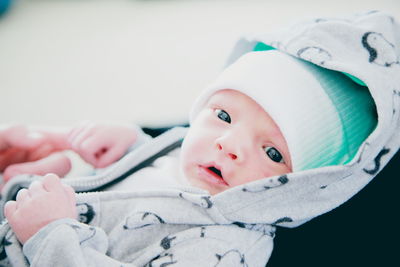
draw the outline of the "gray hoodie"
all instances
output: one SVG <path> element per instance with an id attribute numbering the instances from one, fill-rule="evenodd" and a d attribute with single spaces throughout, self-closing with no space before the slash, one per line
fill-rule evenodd
<path id="1" fill-rule="evenodd" d="M 125 192 L 102 191 L 110 183 L 117 182 L 139 169 L 150 164 L 154 159 L 179 147 L 187 129 L 176 128 L 137 147 L 118 162 L 98 175 L 65 180 L 79 192 L 92 191 L 78 194 L 77 208 L 80 220 L 64 219 L 53 222 L 42 229 L 27 242 L 22 248 L 5 221 L 0 228 L 0 266 L 233 266 L 265 266 L 271 254 L 276 227 L 296 227 L 341 205 L 369 183 L 399 149 L 400 141 L 400 47 L 400 27 L 393 17 L 375 11 L 344 18 L 311 20 L 278 32 L 249 36 L 239 41 L 231 56 L 231 61 L 254 48 L 257 43 L 262 42 L 275 48 L 323 67 L 348 73 L 362 80 L 368 87 L 376 105 L 378 117 L 377 127 L 362 145 L 353 160 L 343 166 L 330 166 L 266 178 L 242 185 L 212 196 L 203 190 L 184 187 L 175 187 L 155 189 L 151 191 Z M 2 197 L 3 202 L 13 197 L 19 188 L 28 186 L 33 177 L 22 176 L 14 178 L 3 190 Z"/>

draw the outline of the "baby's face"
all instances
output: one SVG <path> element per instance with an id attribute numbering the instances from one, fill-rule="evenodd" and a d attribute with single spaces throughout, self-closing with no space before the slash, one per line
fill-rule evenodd
<path id="1" fill-rule="evenodd" d="M 183 143 L 181 157 L 181 167 L 185 176 L 191 185 L 207 190 L 213 195 L 233 187 L 259 179 L 291 172 L 291 164 L 290 157 L 286 142 L 278 127 L 270 116 L 252 99 L 238 91 L 226 89 L 217 92 L 212 96 L 193 122 Z"/>

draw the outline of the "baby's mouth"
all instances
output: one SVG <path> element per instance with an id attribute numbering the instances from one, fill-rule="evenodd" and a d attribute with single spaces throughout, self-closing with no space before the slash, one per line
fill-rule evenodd
<path id="1" fill-rule="evenodd" d="M 218 167 L 218 166 L 213 165 L 209 165 L 207 166 L 203 166 L 202 169 L 206 171 L 211 178 L 212 176 L 212 181 L 215 181 L 212 183 L 222 184 L 228 186 L 228 183 L 224 180 L 223 173 Z"/>
<path id="2" fill-rule="evenodd" d="M 216 174 L 219 178 L 223 179 L 223 178 L 222 174 L 220 170 L 212 166 L 207 168 L 209 169 L 207 170 L 209 170 Z"/>

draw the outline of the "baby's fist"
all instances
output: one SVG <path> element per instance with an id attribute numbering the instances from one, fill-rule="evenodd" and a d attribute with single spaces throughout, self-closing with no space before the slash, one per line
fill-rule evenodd
<path id="1" fill-rule="evenodd" d="M 16 199 L 16 201 L 9 201 L 5 204 L 4 213 L 11 227 L 15 233 L 19 241 L 23 244 L 31 237 L 43 227 L 56 220 L 64 218 L 76 218 L 76 202 L 74 190 L 69 186 L 61 183 L 59 177 L 53 174 L 47 174 L 41 182 L 37 181 L 33 182 L 28 189 L 23 189 L 18 192 Z"/>

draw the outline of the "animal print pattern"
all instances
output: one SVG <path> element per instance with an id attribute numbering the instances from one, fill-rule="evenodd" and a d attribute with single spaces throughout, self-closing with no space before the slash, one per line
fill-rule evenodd
<path id="1" fill-rule="evenodd" d="M 147 267 L 163 267 L 175 264 L 177 263 L 177 260 L 174 259 L 174 255 L 170 253 L 163 253 L 152 259 L 149 263 L 144 266 Z"/>
<path id="2" fill-rule="evenodd" d="M 243 186 L 242 191 L 244 192 L 257 193 L 261 192 L 274 188 L 287 184 L 289 181 L 288 176 L 286 175 L 282 175 L 275 179 L 276 178 L 272 178 L 265 181 L 265 184 L 261 184 L 261 185 L 257 183 L 253 185 L 247 185 Z"/>
<path id="3" fill-rule="evenodd" d="M 254 231 L 262 232 L 265 235 L 267 235 L 273 238 L 275 235 L 276 228 L 270 225 L 266 224 L 248 224 L 239 222 L 235 222 L 231 224 L 233 224 L 239 226 L 239 227 L 248 229 Z"/>
<path id="4" fill-rule="evenodd" d="M 212 207 L 213 205 L 212 200 L 211 202 L 210 196 L 202 196 L 194 195 L 184 192 L 180 193 L 179 192 L 179 197 L 188 201 L 192 203 L 197 206 L 204 207 L 202 208 L 208 209 Z"/>
<path id="5" fill-rule="evenodd" d="M 248 267 L 244 255 L 240 251 L 235 249 L 232 249 L 227 251 L 222 254 L 215 254 L 215 255 L 217 259 L 217 263 L 215 266 L 215 267 L 220 266 L 231 266 L 233 261 L 234 262 L 237 263 L 233 266 L 237 266 Z"/>
<path id="6" fill-rule="evenodd" d="M 5 236 L 1 242 L 0 260 L 0 261 L 5 259 L 7 257 L 6 253 L 5 248 L 6 247 L 12 244 L 9 240 L 5 239 L 7 238 Z"/>
<path id="7" fill-rule="evenodd" d="M 373 32 L 366 32 L 362 37 L 361 42 L 363 46 L 367 51 L 369 56 L 368 61 L 374 64 L 385 67 L 390 67 L 395 64 L 399 64 L 399 60 L 396 55 L 395 46 L 386 39 L 381 33 Z"/>
<path id="8" fill-rule="evenodd" d="M 273 223 L 272 225 L 276 225 L 281 223 L 292 222 L 293 222 L 293 219 L 289 217 L 284 217 L 280 218 Z"/>
<path id="9" fill-rule="evenodd" d="M 390 152 L 390 149 L 384 147 L 378 154 L 374 159 L 374 163 L 373 161 L 374 167 L 369 169 L 365 168 L 363 168 L 363 171 L 371 175 L 375 175 L 380 169 L 381 165 L 381 160 L 383 156 Z"/>
<path id="10" fill-rule="evenodd" d="M 96 213 L 91 205 L 87 203 L 79 203 L 75 206 L 77 207 L 78 217 L 80 222 L 88 224 L 92 221 Z"/>
<path id="11" fill-rule="evenodd" d="M 71 228 L 72 228 L 77 232 L 79 237 L 80 237 L 80 244 L 82 244 L 87 241 L 88 241 L 96 236 L 96 228 L 92 227 L 89 227 L 88 232 L 86 229 L 82 229 L 80 226 L 72 224 L 70 224 Z"/>
<path id="12" fill-rule="evenodd" d="M 125 223 L 122 227 L 126 230 L 134 230 L 138 229 L 157 224 L 164 224 L 165 222 L 161 217 L 156 214 L 152 212 L 138 212 L 128 217 L 127 218 Z"/>
<path id="13" fill-rule="evenodd" d="M 400 91 L 396 90 L 393 90 L 393 116 L 393 118 L 396 113 L 396 108 L 399 108 L 399 104 L 397 103 L 400 103 Z"/>
<path id="14" fill-rule="evenodd" d="M 302 59 L 313 62 L 314 63 L 323 66 L 326 62 L 331 60 L 332 56 L 329 52 L 322 48 L 315 46 L 309 46 L 299 49 L 297 52 L 297 56 Z"/>

